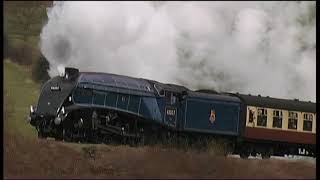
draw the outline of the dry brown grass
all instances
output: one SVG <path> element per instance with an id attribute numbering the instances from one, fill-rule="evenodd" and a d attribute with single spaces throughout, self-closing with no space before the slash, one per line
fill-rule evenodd
<path id="1" fill-rule="evenodd" d="M 127 178 L 131 177 L 140 178 L 315 178 L 315 165 L 304 162 L 292 162 L 281 160 L 272 159 L 268 160 L 250 159 L 247 160 L 223 157 L 204 151 L 196 151 L 192 149 L 185 151 L 181 149 L 171 148 L 165 148 L 161 145 L 141 147 L 136 148 L 122 145 L 120 146 L 98 145 L 77 145 L 83 148 L 74 149 L 73 144 L 66 144 L 62 142 L 56 142 L 53 140 L 34 140 L 7 133 L 5 134 L 4 178 L 71 178 Z M 87 149 L 91 146 L 91 150 Z"/>

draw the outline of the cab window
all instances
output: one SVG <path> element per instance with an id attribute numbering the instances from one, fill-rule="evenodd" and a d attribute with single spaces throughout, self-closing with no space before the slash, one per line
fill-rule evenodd
<path id="1" fill-rule="evenodd" d="M 282 111 L 278 110 L 274 110 L 273 113 L 273 127 L 276 128 L 282 128 L 282 118 L 283 116 Z"/>
<path id="2" fill-rule="evenodd" d="M 177 100 L 175 95 L 173 94 L 172 93 L 171 100 L 171 104 L 176 104 L 176 100 Z"/>
<path id="3" fill-rule="evenodd" d="M 165 90 L 164 90 L 160 87 L 159 87 L 155 84 L 154 83 L 154 87 L 158 94 L 158 95 L 163 97 L 164 95 L 165 97 Z"/>
<path id="4" fill-rule="evenodd" d="M 257 126 L 261 126 L 266 127 L 267 125 L 267 109 L 263 108 L 258 108 L 258 113 L 257 122 Z"/>
<path id="5" fill-rule="evenodd" d="M 176 104 L 177 98 L 175 94 L 171 92 L 165 91 L 165 94 L 166 104 L 172 104 L 170 105 Z"/>
<path id="6" fill-rule="evenodd" d="M 291 112 L 289 111 L 288 125 L 288 129 L 290 129 L 297 130 L 298 114 L 297 112 Z"/>
<path id="7" fill-rule="evenodd" d="M 313 118 L 313 114 L 309 113 L 305 113 L 304 115 L 303 128 L 304 131 L 312 131 L 312 124 Z"/>
<path id="8" fill-rule="evenodd" d="M 159 92 L 159 96 L 164 96 L 165 95 L 165 91 L 164 90 L 160 90 Z"/>

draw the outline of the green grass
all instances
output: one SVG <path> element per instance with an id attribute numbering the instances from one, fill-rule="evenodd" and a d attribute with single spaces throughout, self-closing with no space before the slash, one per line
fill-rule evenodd
<path id="1" fill-rule="evenodd" d="M 37 101 L 39 94 L 40 89 L 40 85 L 32 81 L 30 73 L 22 66 L 16 65 L 18 64 L 13 63 L 7 59 L 4 62 L 4 96 L 5 104 L 4 108 L 6 113 L 6 109 L 10 109 L 10 116 L 5 116 L 5 128 L 10 132 L 21 135 L 31 137 L 36 137 L 36 130 L 31 125 L 27 123 L 26 118 L 29 114 L 30 105 L 35 105 Z"/>

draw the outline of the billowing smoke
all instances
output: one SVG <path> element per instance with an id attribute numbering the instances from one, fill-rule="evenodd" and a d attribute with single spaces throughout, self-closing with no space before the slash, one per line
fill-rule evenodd
<path id="1" fill-rule="evenodd" d="M 258 94 L 265 96 L 288 98 L 295 98 L 316 101 L 316 2 L 73 2 L 69 2 L 56 2 L 52 8 L 48 9 L 48 22 L 43 28 L 41 35 L 41 50 L 50 63 L 49 76 L 57 75 L 66 65 L 76 67 L 83 71 L 96 71 L 113 73 L 151 79 L 166 83 L 176 83 L 192 89 L 208 88 L 222 91 Z"/>

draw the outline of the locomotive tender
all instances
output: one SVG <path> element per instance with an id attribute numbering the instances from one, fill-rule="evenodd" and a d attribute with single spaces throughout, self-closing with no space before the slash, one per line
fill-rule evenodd
<path id="1" fill-rule="evenodd" d="M 227 153 L 238 153 L 243 158 L 253 155 L 261 154 L 262 158 L 267 158 L 271 155 L 300 154 L 311 156 L 315 156 L 316 140 L 316 107 L 315 103 L 296 100 L 289 100 L 266 97 L 228 93 L 220 93 L 210 90 L 191 91 L 185 87 L 171 84 L 165 84 L 155 81 L 105 73 L 81 72 L 74 68 L 65 68 L 65 76 L 57 76 L 51 79 L 44 84 L 36 107 L 31 106 L 28 122 L 36 128 L 40 138 L 52 137 L 57 140 L 72 141 L 92 141 L 109 143 L 113 141 L 130 142 L 145 144 L 151 143 L 157 140 L 168 140 L 176 138 L 180 141 L 186 140 L 189 144 L 190 139 L 212 140 L 212 138 L 223 139 L 227 144 L 225 149 Z"/>

